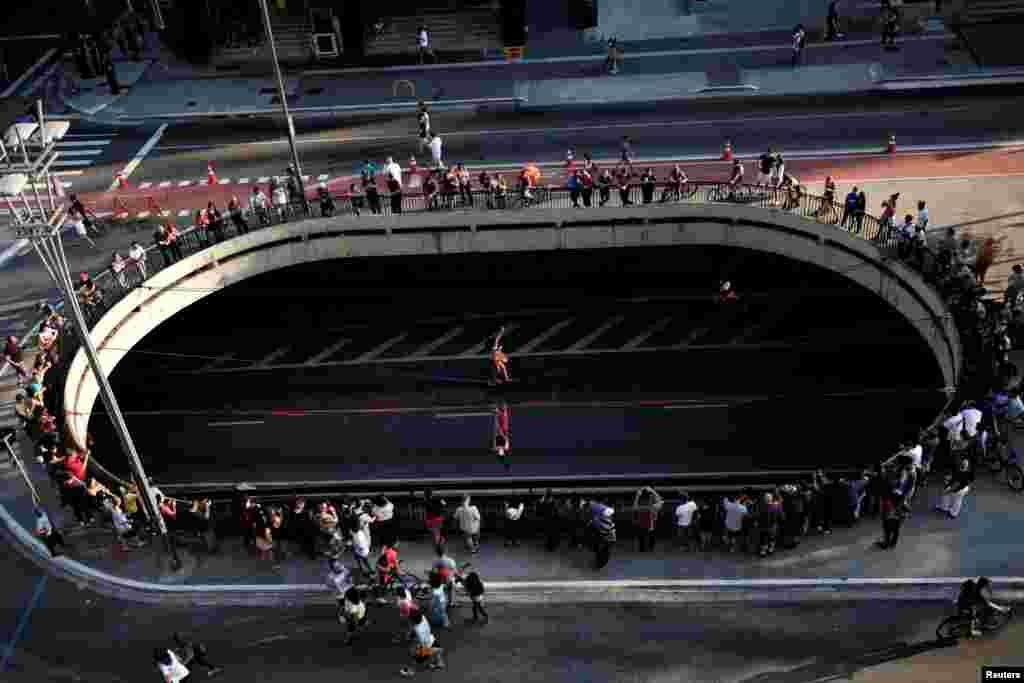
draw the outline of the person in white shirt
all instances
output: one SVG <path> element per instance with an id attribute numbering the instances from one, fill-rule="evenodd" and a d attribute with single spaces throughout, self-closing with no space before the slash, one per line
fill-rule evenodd
<path id="1" fill-rule="evenodd" d="M 978 433 L 978 427 L 983 417 L 983 412 L 976 408 L 974 403 L 970 402 L 965 409 L 960 412 L 964 420 L 964 427 L 969 437 L 976 437 Z"/>
<path id="2" fill-rule="evenodd" d="M 288 210 L 288 197 L 286 189 L 283 185 L 278 185 L 273 192 L 273 202 L 276 209 L 278 210 L 281 220 L 285 220 L 287 218 Z"/>
<path id="3" fill-rule="evenodd" d="M 918 212 L 916 226 L 923 230 L 927 230 L 929 221 L 929 213 L 924 201 L 918 201 Z"/>
<path id="4" fill-rule="evenodd" d="M 402 183 L 402 168 L 394 161 L 393 157 L 388 157 L 384 168 L 384 172 L 387 177 L 395 180 L 400 186 Z"/>
<path id="5" fill-rule="evenodd" d="M 124 272 L 127 266 L 127 262 L 116 250 L 113 253 L 110 267 L 119 285 L 123 288 L 127 288 L 128 286 L 126 276 Z"/>
<path id="6" fill-rule="evenodd" d="M 136 269 L 137 269 L 142 280 L 147 279 L 146 260 L 146 253 L 144 248 L 137 242 L 132 242 L 131 246 L 128 253 L 129 258 Z"/>
<path id="7" fill-rule="evenodd" d="M 375 498 L 371 510 L 375 532 L 374 532 L 384 545 L 389 545 L 393 544 L 396 535 L 394 529 L 395 524 L 394 515 L 394 506 L 392 502 L 384 496 L 380 495 Z"/>
<path id="8" fill-rule="evenodd" d="M 256 216 L 261 224 L 266 225 L 270 225 L 270 218 L 268 208 L 268 199 L 265 193 L 258 187 L 254 187 L 250 200 L 250 210 Z"/>
<path id="9" fill-rule="evenodd" d="M 445 669 L 444 657 L 444 649 L 438 646 L 437 641 L 432 632 L 430 625 L 422 611 L 415 610 L 410 613 L 409 619 L 415 636 L 415 642 L 412 653 L 418 663 L 426 664 L 430 669 L 436 670 Z M 401 673 L 406 677 L 410 677 L 414 672 L 404 668 Z"/>
<path id="10" fill-rule="evenodd" d="M 154 650 L 154 662 L 164 679 L 165 683 L 180 683 L 190 677 L 190 671 L 181 661 L 175 653 L 168 649 L 159 648 Z"/>
<path id="11" fill-rule="evenodd" d="M 419 63 L 423 65 L 425 56 L 429 56 L 432 62 L 436 62 L 436 57 L 430 45 L 429 33 L 424 25 L 420 25 L 417 30 L 417 43 Z"/>
<path id="12" fill-rule="evenodd" d="M 697 510 L 697 505 L 695 501 L 691 500 L 685 492 L 680 492 L 680 504 L 676 507 L 674 515 L 675 519 L 677 545 L 689 550 L 693 539 L 694 517 Z"/>
<path id="13" fill-rule="evenodd" d="M 333 559 L 328 562 L 328 571 L 326 576 L 325 583 L 328 588 L 334 595 L 338 603 L 339 609 L 341 608 L 346 591 L 354 585 L 352 580 L 351 571 L 339 560 Z"/>
<path id="14" fill-rule="evenodd" d="M 505 546 L 515 546 L 519 545 L 521 518 L 525 508 L 522 502 L 517 505 L 507 500 L 504 505 L 506 524 L 505 522 L 506 537 Z"/>
<path id="15" fill-rule="evenodd" d="M 366 580 L 372 580 L 373 574 L 372 568 L 369 561 L 370 549 L 370 539 L 368 531 L 363 527 L 358 527 L 351 532 L 353 559 Z"/>
<path id="16" fill-rule="evenodd" d="M 726 541 L 731 552 L 735 550 L 737 540 L 742 532 L 743 525 L 743 521 L 748 512 L 746 506 L 731 498 L 727 498 L 724 503 L 726 535 L 727 535 Z"/>
<path id="17" fill-rule="evenodd" d="M 65 226 L 73 230 L 77 236 L 90 244 L 94 249 L 98 248 L 96 244 L 88 234 L 85 224 L 80 218 L 66 220 Z"/>
<path id="18" fill-rule="evenodd" d="M 481 517 L 479 509 L 474 505 L 472 505 L 470 496 L 466 495 L 461 506 L 455 511 L 455 519 L 459 523 L 460 529 L 464 534 L 466 549 L 470 552 L 475 554 L 479 552 L 480 544 L 480 527 Z"/>
<path id="19" fill-rule="evenodd" d="M 429 145 L 431 151 L 432 159 L 434 167 L 440 169 L 445 167 L 442 160 L 442 147 L 443 143 L 440 137 L 437 133 L 433 133 Z"/>

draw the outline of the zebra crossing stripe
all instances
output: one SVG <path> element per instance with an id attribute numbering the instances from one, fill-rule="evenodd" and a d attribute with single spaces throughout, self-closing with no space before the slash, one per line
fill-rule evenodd
<path id="1" fill-rule="evenodd" d="M 270 177 L 260 177 L 257 182 L 262 183 L 266 183 L 270 181 Z"/>
<path id="2" fill-rule="evenodd" d="M 183 209 L 178 212 L 178 217 L 189 217 L 191 212 L 187 209 Z"/>
<path id="3" fill-rule="evenodd" d="M 239 184 L 247 184 L 250 182 L 249 179 L 250 178 L 242 178 L 238 179 L 238 181 Z"/>
<path id="4" fill-rule="evenodd" d="M 219 182 L 220 185 L 226 185 L 231 183 L 231 179 L 220 179 Z"/>
<path id="5" fill-rule="evenodd" d="M 178 187 L 186 187 L 192 184 L 192 180 L 185 180 L 187 181 L 182 181 L 178 183 Z"/>
<path id="6" fill-rule="evenodd" d="M 139 184 L 138 188 L 141 189 L 146 189 L 152 186 L 154 184 L 151 182 L 144 182 Z"/>
<path id="7" fill-rule="evenodd" d="M 318 176 L 318 181 L 320 182 L 324 182 L 328 180 L 329 176 L 326 174 L 322 174 Z"/>
<path id="8" fill-rule="evenodd" d="M 171 181 L 164 181 L 159 183 L 158 187 L 160 188 L 164 188 L 169 187 L 173 184 Z"/>
<path id="9" fill-rule="evenodd" d="M 149 211 L 138 212 L 137 217 L 141 219 L 149 217 L 151 215 Z"/>

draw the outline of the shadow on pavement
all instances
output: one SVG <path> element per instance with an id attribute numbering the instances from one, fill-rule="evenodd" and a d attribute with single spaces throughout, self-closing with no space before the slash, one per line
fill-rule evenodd
<path id="1" fill-rule="evenodd" d="M 789 671 L 767 672 L 743 679 L 742 683 L 822 683 L 829 681 L 849 679 L 856 672 L 891 661 L 908 658 L 927 652 L 957 645 L 957 641 L 947 641 L 933 640 L 917 643 L 897 643 L 885 648 L 873 650 L 841 659 L 833 659 L 813 662 Z"/>

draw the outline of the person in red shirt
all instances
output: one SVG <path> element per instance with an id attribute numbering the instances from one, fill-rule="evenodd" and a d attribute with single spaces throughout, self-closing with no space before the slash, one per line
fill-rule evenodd
<path id="1" fill-rule="evenodd" d="M 510 426 L 510 410 L 506 402 L 495 407 L 495 427 L 494 450 L 499 459 L 506 469 L 510 469 L 510 465 L 507 459 L 511 444 L 510 439 L 511 435 Z"/>
<path id="2" fill-rule="evenodd" d="M 383 592 L 400 576 L 400 567 L 398 559 L 398 550 L 399 542 L 396 538 L 388 545 L 384 545 L 380 556 L 377 562 L 378 585 L 381 590 L 377 599 L 377 604 L 386 604 L 386 600 L 383 596 Z"/>
<path id="3" fill-rule="evenodd" d="M 730 281 L 722 281 L 718 295 L 718 302 L 720 305 L 724 305 L 736 303 L 739 299 L 738 295 L 732 287 Z"/>
<path id="4" fill-rule="evenodd" d="M 84 459 L 79 452 L 75 451 L 68 454 L 64 462 L 65 470 L 76 478 L 84 482 L 86 478 L 86 473 L 89 456 L 89 452 L 86 453 Z"/>

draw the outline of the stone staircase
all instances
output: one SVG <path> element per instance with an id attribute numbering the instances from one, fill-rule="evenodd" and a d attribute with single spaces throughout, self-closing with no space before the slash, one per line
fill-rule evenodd
<path id="1" fill-rule="evenodd" d="M 310 24 L 303 19 L 291 17 L 285 18 L 272 17 L 272 26 L 278 57 L 282 65 L 303 66 L 311 63 L 314 58 Z M 271 60 L 271 54 L 265 40 L 258 45 L 251 47 L 222 48 L 212 58 L 212 65 L 216 68 L 230 68 L 234 67 L 251 68 L 258 73 L 267 73 Z"/>
<path id="2" fill-rule="evenodd" d="M 392 18 L 388 23 L 382 36 L 368 38 L 364 53 L 369 57 L 389 55 L 400 55 L 413 57 L 417 55 L 416 32 L 421 23 L 427 26 L 430 36 L 431 46 L 438 54 L 476 52 L 484 56 L 495 57 L 503 47 L 502 38 L 501 15 L 497 10 L 473 10 L 456 13 L 425 13 L 417 16 Z"/>

